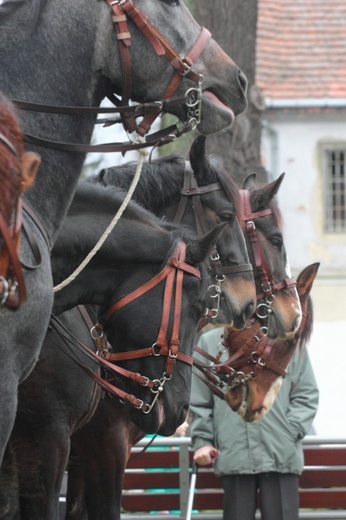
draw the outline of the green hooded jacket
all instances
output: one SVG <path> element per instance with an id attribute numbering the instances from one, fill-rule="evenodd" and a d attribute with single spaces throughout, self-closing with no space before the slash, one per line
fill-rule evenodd
<path id="1" fill-rule="evenodd" d="M 251 474 L 270 472 L 301 474 L 303 469 L 303 460 L 302 439 L 308 433 L 317 411 L 319 392 L 306 347 L 299 351 L 298 347 L 289 366 L 287 375 L 272 408 L 262 419 L 249 423 L 244 422 L 239 415 L 231 410 L 227 403 L 218 397 L 197 377 L 193 376 L 190 408 L 191 434 L 194 450 L 206 445 L 212 445 L 219 450 L 214 469 L 216 475 Z M 214 357 L 219 350 L 224 328 L 216 328 L 202 335 L 198 345 Z M 226 360 L 227 356 L 223 353 L 221 360 Z"/>

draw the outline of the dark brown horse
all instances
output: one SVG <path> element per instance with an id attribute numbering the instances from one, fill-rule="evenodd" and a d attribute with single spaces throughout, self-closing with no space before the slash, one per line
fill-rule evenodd
<path id="1" fill-rule="evenodd" d="M 205 261 L 211 249 L 226 225 L 222 224 L 198 241 L 193 238 L 188 230 L 180 226 L 167 224 L 132 202 L 114 231 L 95 257 L 76 280 L 56 295 L 57 308 L 61 310 L 77 304 L 79 299 L 97 304 L 90 311 L 92 324 L 97 322 L 113 304 L 143 287 L 151 289 L 140 294 L 114 315 L 106 328 L 111 337 L 113 327 L 123 335 L 114 342 L 116 352 L 128 353 L 134 357 L 121 365 L 125 369 L 120 373 L 105 367 L 104 355 L 92 355 L 95 350 L 100 350 L 100 343 L 92 340 L 89 325 L 76 307 L 61 316 L 61 324 L 54 320 L 47 333 L 40 357 L 33 371 L 20 385 L 17 414 L 0 475 L 0 518 L 10 518 L 20 509 L 21 520 L 39 518 L 56 519 L 60 487 L 69 453 L 71 435 L 91 417 L 100 397 L 100 388 L 94 381 L 100 373 L 99 364 L 109 377 L 105 383 L 121 393 L 123 399 L 129 398 L 128 406 L 132 416 L 148 431 L 159 431 L 167 435 L 171 434 L 185 417 L 189 399 L 192 358 L 191 354 L 196 327 L 204 306 L 204 296 L 208 283 Z M 81 182 L 73 203 L 52 254 L 52 265 L 57 283 L 85 257 L 125 197 L 112 188 Z M 151 353 L 142 360 L 133 355 L 138 350 Z M 79 338 L 92 352 L 81 348 L 75 337 Z M 186 259 L 181 253 L 185 251 L 186 244 Z"/>
<path id="2" fill-rule="evenodd" d="M 89 518 L 96 520 L 119 519 L 121 502 L 123 476 L 131 447 L 145 434 L 131 422 L 127 409 L 106 395 L 99 405 L 91 421 L 73 435 L 72 442 L 71 456 L 68 468 L 67 509 L 66 516 L 67 520 L 85 520 Z M 272 346 L 272 353 L 267 365 L 262 366 L 256 377 L 248 380 L 247 398 L 250 403 L 237 410 L 243 419 L 251 421 L 264 415 L 270 408 L 275 397 L 274 392 L 280 388 L 282 379 L 295 350 L 308 342 L 312 329 L 313 313 L 311 300 L 309 296 L 319 264 L 312 264 L 302 271 L 297 280 L 297 288 L 302 307 L 303 317 L 299 330 L 292 338 L 285 340 L 275 340 Z M 229 354 L 231 356 L 255 335 L 253 325 L 243 331 L 228 331 L 237 338 L 230 343 Z M 242 359 L 241 370 L 248 375 L 254 366 L 249 359 Z M 224 398 L 221 389 L 225 387 L 225 382 L 220 386 L 220 379 L 214 375 L 213 379 L 217 394 Z M 254 395 L 262 405 L 252 401 Z M 230 391 L 224 396 L 228 401 Z M 227 345 L 221 349 L 228 348 L 228 339 L 226 341 Z M 204 361 L 205 357 L 198 357 Z"/>
<path id="3" fill-rule="evenodd" d="M 296 282 L 290 275 L 282 231 L 282 218 L 274 198 L 284 177 L 282 174 L 276 181 L 264 186 L 257 186 L 255 174 L 246 179 L 242 192 L 243 202 L 243 220 L 250 257 L 253 264 L 258 302 L 256 311 L 245 329 L 233 332 L 229 329 L 227 333 L 227 347 L 230 353 L 229 359 L 223 362 L 221 367 L 216 359 L 210 360 L 215 366 L 202 365 L 196 361 L 196 365 L 203 372 L 207 382 L 221 398 L 225 397 L 230 406 L 246 420 L 253 420 L 259 418 L 269 410 L 281 385 L 280 381 L 293 354 L 293 348 L 287 356 L 287 346 L 290 338 L 294 336 L 301 320 L 301 307 L 296 288 Z M 312 283 L 317 271 L 317 265 L 316 272 L 312 275 L 313 267 L 309 268 Z"/>
<path id="4" fill-rule="evenodd" d="M 68 484 L 67 512 L 69 520 L 85 520 L 87 512 L 92 512 L 92 518 L 98 519 L 119 518 L 121 495 L 121 480 L 117 480 L 117 487 L 111 487 L 119 471 L 126 463 L 126 455 L 127 451 L 121 452 L 116 449 L 115 439 L 111 440 L 113 435 L 118 435 L 123 427 L 122 440 L 128 443 L 127 420 L 126 409 L 122 414 L 118 424 L 118 408 L 113 413 L 112 406 L 113 401 L 107 397 L 101 401 L 93 419 L 81 431 L 76 433 L 72 440 L 74 457 Z M 268 257 L 267 264 L 270 268 L 270 280 L 274 276 L 277 281 L 287 277 L 286 268 L 287 262 L 286 253 L 282 236 L 280 215 L 275 203 L 274 198 L 281 183 L 282 177 L 277 182 L 258 188 L 252 176 L 247 182 L 247 186 L 251 189 L 251 202 L 253 213 L 271 209 L 259 225 L 261 241 Z M 283 286 L 284 297 L 296 305 L 294 311 L 288 310 L 288 319 L 279 297 L 273 306 L 273 314 L 271 321 L 274 333 L 283 336 L 287 333 L 292 334 L 292 322 L 297 318 L 296 309 L 300 309 L 298 296 L 295 288 L 286 290 Z M 112 458 L 108 462 L 104 460 L 104 456 L 97 447 L 92 453 L 90 448 L 94 443 L 96 432 L 99 437 L 99 446 L 103 445 L 103 439 L 113 447 Z M 102 176 L 106 184 L 113 180 L 109 177 L 114 175 L 114 183 L 118 182 L 115 176 L 116 169 L 112 170 L 107 169 Z M 176 214 L 176 209 L 169 212 L 169 208 L 174 206 L 174 201 L 169 200 L 164 207 L 164 214 L 172 215 Z M 155 193 L 155 186 L 146 197 L 147 190 L 143 191 L 141 198 L 149 204 L 151 192 Z M 198 162 L 204 164 L 204 170 L 209 170 L 201 152 Z M 191 161 L 194 166 L 197 161 L 193 147 Z M 280 247 L 273 247 L 273 237 L 280 241 Z M 255 269 L 258 287 L 261 288 L 261 281 Z M 212 213 L 213 207 L 208 207 L 208 215 Z M 97 493 L 91 493 L 92 489 L 99 489 Z M 219 206 L 220 218 L 223 214 Z M 97 459 L 104 461 L 98 465 Z M 156 202 L 160 206 L 160 199 Z M 125 171 L 130 169 L 126 166 Z M 112 449 L 108 448 L 107 453 Z M 256 265 L 254 260 L 254 270 Z"/>

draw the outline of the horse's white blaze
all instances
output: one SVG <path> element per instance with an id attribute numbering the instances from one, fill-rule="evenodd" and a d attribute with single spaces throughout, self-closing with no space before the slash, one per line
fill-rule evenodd
<path id="1" fill-rule="evenodd" d="M 263 404 L 260 412 L 255 414 L 254 419 L 255 420 L 262 418 L 265 415 L 269 412 L 273 405 L 280 389 L 282 385 L 282 378 L 281 376 L 273 382 L 263 402 Z"/>

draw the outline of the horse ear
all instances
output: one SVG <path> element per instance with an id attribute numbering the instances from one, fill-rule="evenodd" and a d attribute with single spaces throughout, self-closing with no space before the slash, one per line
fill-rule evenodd
<path id="1" fill-rule="evenodd" d="M 195 140 L 191 146 L 189 154 L 189 160 L 193 171 L 196 178 L 201 182 L 201 178 L 206 178 L 210 173 L 210 163 L 209 159 L 206 155 L 205 150 L 206 136 L 199 135 Z"/>
<path id="2" fill-rule="evenodd" d="M 257 174 L 255 173 L 251 173 L 253 174 L 248 175 L 244 181 L 242 187 L 242 189 L 246 189 L 249 190 L 252 188 L 254 189 L 258 187 L 257 180 Z"/>
<path id="3" fill-rule="evenodd" d="M 22 193 L 33 185 L 36 175 L 39 166 L 41 162 L 41 158 L 33 152 L 25 152 L 22 157 L 22 169 L 20 185 L 20 193 Z"/>
<path id="4" fill-rule="evenodd" d="M 308 266 L 298 275 L 297 282 L 297 289 L 300 299 L 305 298 L 309 295 L 314 281 L 315 280 L 320 263 L 318 262 L 312 264 Z"/>
<path id="5" fill-rule="evenodd" d="M 256 189 L 252 198 L 251 197 L 252 207 L 253 211 L 259 210 L 259 209 L 264 207 L 268 207 L 271 201 L 277 193 L 280 187 L 286 173 L 282 173 L 279 178 L 272 182 L 260 188 Z"/>
<path id="6" fill-rule="evenodd" d="M 222 234 L 226 226 L 227 222 L 222 222 L 216 226 L 210 231 L 206 234 L 199 238 L 191 241 L 191 243 L 187 245 L 186 260 L 187 262 L 193 265 L 197 264 L 205 260 L 210 253 L 214 245 Z"/>

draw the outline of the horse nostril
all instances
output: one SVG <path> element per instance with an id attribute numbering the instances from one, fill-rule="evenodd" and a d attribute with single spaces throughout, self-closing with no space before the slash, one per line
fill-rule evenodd
<path id="1" fill-rule="evenodd" d="M 240 86 L 244 92 L 245 94 L 247 91 L 248 85 L 248 81 L 244 73 L 240 70 L 238 72 L 238 81 Z"/>
<path id="2" fill-rule="evenodd" d="M 243 318 L 246 323 L 247 323 L 254 313 L 255 309 L 255 305 L 253 301 L 251 301 L 246 307 L 243 314 Z"/>

